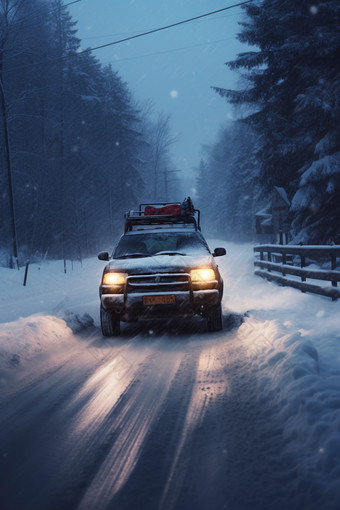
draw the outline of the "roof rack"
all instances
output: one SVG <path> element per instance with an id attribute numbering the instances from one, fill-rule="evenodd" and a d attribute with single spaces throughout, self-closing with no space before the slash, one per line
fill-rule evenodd
<path id="1" fill-rule="evenodd" d="M 197 230 L 201 230 L 200 225 L 200 210 L 194 209 L 194 214 L 178 215 L 145 215 L 145 209 L 147 206 L 158 207 L 163 207 L 169 205 L 180 205 L 180 202 L 161 202 L 163 203 L 154 202 L 152 203 L 147 203 L 139 204 L 139 208 L 138 211 L 131 210 L 124 214 L 125 222 L 125 232 L 132 231 L 134 226 L 142 227 L 157 225 L 159 227 L 164 226 L 183 225 L 192 225 Z"/>

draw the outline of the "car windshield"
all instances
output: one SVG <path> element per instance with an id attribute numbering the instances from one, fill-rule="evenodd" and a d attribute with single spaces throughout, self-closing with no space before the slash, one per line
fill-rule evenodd
<path id="1" fill-rule="evenodd" d="M 209 254 L 210 252 L 207 245 L 202 236 L 198 233 L 189 233 L 174 232 L 170 233 L 148 233 L 132 235 L 126 235 L 121 238 L 114 252 L 113 259 L 130 255 L 135 256 L 149 256 L 163 253 L 171 255 L 177 253 L 185 255 L 200 254 Z"/>

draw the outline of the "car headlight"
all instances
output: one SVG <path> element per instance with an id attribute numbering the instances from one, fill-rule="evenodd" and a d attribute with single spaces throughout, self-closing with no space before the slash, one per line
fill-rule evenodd
<path id="1" fill-rule="evenodd" d="M 213 269 L 207 268 L 201 268 L 203 269 L 199 269 L 191 270 L 190 272 L 191 280 L 194 282 L 199 282 L 210 281 L 215 280 L 215 273 Z"/>
<path id="2" fill-rule="evenodd" d="M 125 279 L 126 281 L 127 274 L 121 273 L 117 273 L 109 272 L 104 274 L 103 279 L 103 284 L 106 285 L 112 285 L 125 284 Z"/>

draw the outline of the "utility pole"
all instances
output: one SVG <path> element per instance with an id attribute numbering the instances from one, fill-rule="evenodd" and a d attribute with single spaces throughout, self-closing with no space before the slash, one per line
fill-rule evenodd
<path id="1" fill-rule="evenodd" d="M 5 148 L 5 155 L 8 177 L 9 196 L 10 204 L 11 227 L 12 243 L 12 248 L 14 259 L 16 262 L 19 271 L 19 269 L 16 228 L 15 215 L 14 200 L 13 193 L 12 174 L 11 159 L 10 146 L 8 126 L 7 117 L 7 107 L 6 103 L 3 83 L 1 75 L 0 77 L 0 84 L 1 106 L 3 114 L 4 124 Z M 2 60 L 0 63 L 0 72 L 2 75 Z M 11 260 L 11 268 L 14 268 L 13 263 Z"/>
<path id="2" fill-rule="evenodd" d="M 166 170 L 162 172 L 159 173 L 164 173 L 165 195 L 165 202 L 169 201 L 168 200 L 168 183 L 174 180 L 179 180 L 177 179 L 173 179 L 169 181 L 168 178 L 168 173 L 173 172 L 179 172 L 182 170 Z"/>

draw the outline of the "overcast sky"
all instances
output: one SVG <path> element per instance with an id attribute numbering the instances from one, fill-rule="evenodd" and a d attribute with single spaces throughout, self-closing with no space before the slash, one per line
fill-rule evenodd
<path id="1" fill-rule="evenodd" d="M 230 10 L 177 27 L 95 51 L 94 53 L 102 63 L 110 62 L 128 84 L 137 100 L 151 98 L 155 104 L 156 109 L 171 113 L 174 133 L 181 132 L 182 140 L 173 147 L 173 157 L 177 167 L 187 174 L 199 163 L 201 144 L 212 141 L 217 133 L 219 126 L 233 115 L 232 109 L 227 102 L 215 93 L 211 86 L 233 88 L 237 87 L 237 75 L 229 70 L 224 63 L 235 58 L 237 54 L 248 49 L 237 41 L 234 36 L 241 30 L 237 23 L 242 17 L 240 6 Z M 82 42 L 82 48 L 94 47 L 127 37 L 136 33 L 174 23 L 238 3 L 237 1 L 209 0 L 109 0 L 84 0 L 69 7 L 73 20 L 77 22 L 78 35 Z M 189 46 L 196 47 L 182 49 Z"/>

